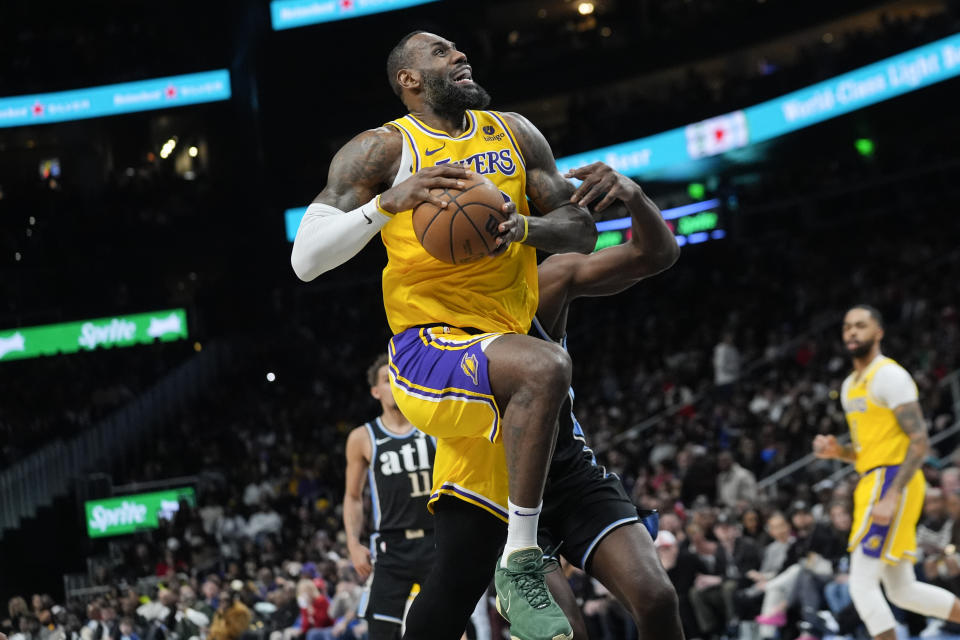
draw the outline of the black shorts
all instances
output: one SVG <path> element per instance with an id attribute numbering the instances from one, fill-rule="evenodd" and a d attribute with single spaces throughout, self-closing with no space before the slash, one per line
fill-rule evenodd
<path id="1" fill-rule="evenodd" d="M 358 615 L 369 620 L 379 620 L 401 624 L 407 600 L 414 584 L 423 585 L 433 564 L 435 552 L 433 533 L 428 531 L 426 537 L 408 540 L 401 535 L 378 535 L 373 542 L 376 551 L 373 572 L 358 609 Z"/>
<path id="2" fill-rule="evenodd" d="M 593 463 L 589 451 L 565 461 L 558 461 L 550 468 L 545 489 L 538 533 L 539 543 L 542 549 L 559 547 L 558 552 L 570 563 L 586 571 L 593 551 L 604 537 L 619 527 L 640 521 L 637 508 L 627 495 L 618 477 L 605 472 L 604 468 Z"/>

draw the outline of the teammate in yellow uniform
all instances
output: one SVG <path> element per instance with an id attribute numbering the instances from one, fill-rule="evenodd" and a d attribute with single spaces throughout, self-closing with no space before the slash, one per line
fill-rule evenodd
<path id="1" fill-rule="evenodd" d="M 438 438 L 472 438 L 503 442 L 509 478 L 509 519 L 506 545 L 497 569 L 498 593 L 512 602 L 509 618 L 513 634 L 519 638 L 569 639 L 570 625 L 546 589 L 537 532 L 546 472 L 556 434 L 558 413 L 570 383 L 571 360 L 559 346 L 526 335 L 537 307 L 536 248 L 549 252 L 590 252 L 596 244 L 596 228 L 587 209 L 569 200 L 575 188 L 559 174 L 547 141 L 529 121 L 517 114 L 484 111 L 490 96 L 474 82 L 466 56 L 449 40 L 428 32 L 414 32 L 402 38 L 386 61 L 389 83 L 410 114 L 353 138 L 334 156 L 326 185 L 307 210 L 296 237 L 291 260 L 298 277 L 308 281 L 350 259 L 379 231 L 389 254 L 383 277 L 384 306 L 393 335 L 389 347 L 391 384 L 400 410 L 417 428 Z M 461 188 L 472 173 L 482 173 L 501 189 L 508 218 L 500 227 L 493 257 L 463 265 L 450 265 L 432 258 L 418 243 L 412 229 L 411 210 L 424 201 L 445 208 L 447 201 L 429 191 L 434 188 Z M 542 216 L 528 215 L 527 199 Z M 439 624 L 445 611 L 435 612 Z"/>
<path id="2" fill-rule="evenodd" d="M 812 447 L 817 457 L 841 459 L 853 463 L 860 477 L 854 496 L 854 517 L 850 538 L 851 559 L 849 585 L 851 597 L 871 636 L 888 640 L 896 639 L 894 618 L 880 588 L 881 581 L 891 602 L 901 608 L 928 616 L 960 622 L 960 600 L 944 589 L 916 581 L 913 564 L 916 558 L 916 528 L 924 500 L 925 484 L 920 468 L 929 448 L 926 425 L 919 405 L 916 385 L 906 370 L 879 351 L 883 330 L 882 317 L 876 309 L 867 305 L 858 305 L 847 312 L 843 325 L 843 341 L 853 360 L 854 372 L 842 383 L 841 398 L 851 435 L 851 444 L 841 445 L 833 435 L 818 435 Z"/>

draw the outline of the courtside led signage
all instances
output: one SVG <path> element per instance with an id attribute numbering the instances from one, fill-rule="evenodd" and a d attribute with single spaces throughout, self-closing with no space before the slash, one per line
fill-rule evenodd
<path id="1" fill-rule="evenodd" d="M 272 26 L 274 30 L 280 30 L 327 22 L 335 21 L 395 10 L 428 3 L 437 0 L 273 0 L 270 5 Z"/>
<path id="2" fill-rule="evenodd" d="M 140 343 L 152 343 L 155 339 L 165 342 L 186 339 L 188 335 L 186 313 L 183 308 L 138 314 L 14 329 L 0 330 L 0 363 L 11 360 L 74 352 L 98 348 L 131 346 Z"/>
<path id="3" fill-rule="evenodd" d="M 159 528 L 159 519 L 171 520 L 179 509 L 180 501 L 185 500 L 191 507 L 196 505 L 195 493 L 192 488 L 187 487 L 158 492 L 129 495 L 120 497 L 85 502 L 85 512 L 88 536 L 92 538 L 114 536 Z"/>
<path id="4" fill-rule="evenodd" d="M 556 162 L 561 172 L 601 160 L 624 174 L 640 176 L 668 167 L 711 156 L 783 135 L 812 125 L 960 75 L 960 33 L 756 105 L 651 136 L 562 158 Z"/>
<path id="5" fill-rule="evenodd" d="M 0 128 L 42 124 L 115 115 L 134 112 L 170 108 L 229 99 L 231 95 L 230 78 L 227 69 L 58 92 L 0 98 Z"/>

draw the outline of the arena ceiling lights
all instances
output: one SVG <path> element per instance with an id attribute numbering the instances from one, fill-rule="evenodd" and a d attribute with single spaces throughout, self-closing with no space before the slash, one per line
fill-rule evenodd
<path id="1" fill-rule="evenodd" d="M 281 30 L 347 19 L 401 9 L 436 1 L 437 0 L 273 0 L 270 5 L 272 29 Z"/>
<path id="2" fill-rule="evenodd" d="M 218 70 L 66 91 L 0 98 L 0 128 L 43 124 L 100 117 L 150 110 L 164 109 L 217 101 L 228 100 L 231 96 L 231 88 L 229 70 Z"/>

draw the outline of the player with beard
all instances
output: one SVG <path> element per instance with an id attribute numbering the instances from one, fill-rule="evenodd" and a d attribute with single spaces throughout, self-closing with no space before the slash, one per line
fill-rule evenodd
<path id="1" fill-rule="evenodd" d="M 676 592 L 658 559 L 648 528 L 616 476 L 605 471 L 586 444 L 584 432 L 574 414 L 572 388 L 559 415 L 560 426 L 546 484 L 539 536 L 542 547 L 556 549 L 568 562 L 598 579 L 631 614 L 643 638 L 683 639 Z M 507 509 L 507 479 L 502 446 L 475 439 L 459 450 L 471 464 L 435 467 L 433 503 L 437 536 L 437 562 L 409 612 L 404 640 L 453 640 L 460 637 L 478 593 L 484 591 L 492 576 L 492 561 L 502 543 Z M 632 221 L 630 241 L 588 255 L 562 254 L 548 257 L 538 266 L 539 304 L 530 334 L 565 349 L 569 306 L 577 298 L 614 295 L 671 266 L 680 254 L 675 238 L 656 206 L 635 182 L 600 162 L 571 171 L 568 176 L 582 181 L 571 200 L 600 212 L 616 202 L 624 203 Z M 548 573 L 548 585 L 573 625 L 575 638 L 586 638 L 586 627 L 571 589 L 561 571 Z M 508 614 L 512 603 L 498 596 L 497 609 Z M 442 607 L 445 613 L 439 621 L 434 612 Z"/>
<path id="2" fill-rule="evenodd" d="M 587 208 L 569 200 L 575 188 L 559 174 L 547 141 L 529 121 L 517 114 L 486 111 L 490 96 L 474 82 L 466 56 L 451 41 L 431 33 L 415 32 L 403 37 L 387 57 L 388 80 L 410 113 L 350 140 L 332 159 L 327 184 L 307 210 L 297 234 L 291 260 L 298 277 L 308 281 L 350 259 L 379 231 L 389 258 L 382 277 L 384 307 L 393 335 L 388 348 L 391 384 L 399 409 L 417 428 L 439 439 L 435 466 L 468 463 L 453 443 L 441 455 L 442 442 L 502 441 L 509 475 L 509 512 L 506 545 L 497 566 L 498 593 L 512 602 L 509 620 L 517 638 L 569 639 L 571 627 L 546 587 L 537 530 L 546 473 L 556 434 L 558 413 L 570 384 L 571 363 L 562 347 L 526 335 L 537 307 L 536 251 L 589 253 L 595 246 L 597 230 Z M 423 201 L 446 207 L 445 198 L 429 193 L 433 188 L 462 188 L 473 172 L 485 175 L 504 193 L 507 220 L 500 224 L 494 257 L 460 265 L 446 264 L 430 256 L 415 237 L 411 211 Z M 542 215 L 533 215 L 528 201 Z"/>
<path id="3" fill-rule="evenodd" d="M 838 459 L 853 463 L 860 476 L 854 495 L 854 514 L 849 543 L 850 559 L 849 590 L 855 607 L 872 637 L 884 640 L 896 639 L 895 620 L 881 590 L 881 582 L 889 600 L 900 608 L 931 617 L 960 622 L 960 600 L 944 589 L 916 581 L 913 564 L 916 560 L 916 529 L 924 501 L 925 481 L 920 468 L 929 451 L 927 427 L 919 405 L 917 388 L 909 373 L 893 360 L 881 354 L 880 343 L 884 334 L 882 317 L 878 310 L 868 305 L 857 305 L 845 314 L 842 333 L 846 348 L 853 361 L 854 371 L 842 383 L 841 398 L 852 442 L 842 446 L 833 435 L 818 435 L 812 444 L 816 457 Z"/>

